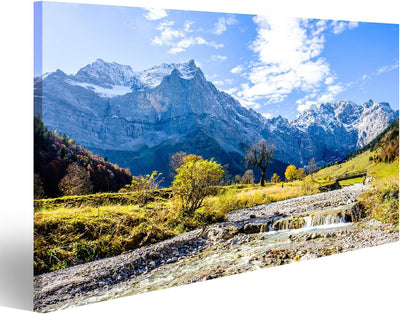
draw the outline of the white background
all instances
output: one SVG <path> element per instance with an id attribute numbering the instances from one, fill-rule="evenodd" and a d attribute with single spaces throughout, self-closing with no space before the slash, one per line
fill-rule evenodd
<path id="1" fill-rule="evenodd" d="M 396 312 L 398 307 L 400 270 L 399 265 L 400 244 L 395 243 L 286 266 L 277 267 L 186 286 L 168 289 L 67 310 L 62 313 L 122 313 L 126 312 L 149 313 L 264 313 L 270 312 L 287 313 L 373 313 Z M 1 202 L 0 209 L 0 313 L 17 313 L 30 308 L 32 293 L 32 214 L 33 150 L 32 139 L 33 113 L 32 94 L 33 66 L 33 2 L 28 0 L 1 1 L 0 20 L 1 41 L 0 52 L 0 90 L 1 94 L 0 109 L 1 142 L 0 161 Z M 227 0 L 176 1 L 144 0 L 102 0 L 92 1 L 88 0 L 84 3 L 159 7 L 208 11 L 289 16 L 394 23 L 398 24 L 400 19 L 399 10 L 396 0 L 369 1 L 365 0 L 338 0 L 332 1 L 310 0 L 274 0 L 270 1 L 254 0 L 239 1 Z M 71 0 L 67 2 L 83 2 Z"/>

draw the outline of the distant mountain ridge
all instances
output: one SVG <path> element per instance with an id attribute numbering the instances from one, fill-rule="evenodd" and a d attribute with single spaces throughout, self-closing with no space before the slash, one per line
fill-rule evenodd
<path id="1" fill-rule="evenodd" d="M 106 62 L 99 59 L 77 71 L 77 75 L 68 75 L 59 70 L 44 77 L 35 79 L 35 114 L 41 114 L 45 124 L 66 134 L 96 153 L 105 154 L 114 162 L 131 169 L 132 174 L 147 173 L 153 170 L 167 171 L 168 160 L 172 154 L 180 150 L 201 155 L 206 158 L 213 157 L 223 164 L 229 164 L 228 169 L 232 175 L 244 172 L 243 156 L 246 148 L 257 140 L 266 138 L 276 146 L 275 160 L 269 170 L 282 173 L 282 168 L 289 163 L 304 167 L 313 156 L 320 164 L 342 159 L 350 152 L 366 144 L 387 127 L 398 115 L 387 103 L 376 103 L 371 100 L 361 106 L 349 101 L 316 105 L 300 114 L 292 122 L 279 116 L 268 120 L 253 110 L 243 107 L 237 100 L 226 93 L 217 89 L 211 82 L 207 81 L 203 73 L 193 60 L 180 64 L 163 64 L 141 72 L 136 72 L 129 66 Z"/>

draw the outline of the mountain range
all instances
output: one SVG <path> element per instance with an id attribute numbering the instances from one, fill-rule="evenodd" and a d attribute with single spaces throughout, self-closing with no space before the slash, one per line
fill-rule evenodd
<path id="1" fill-rule="evenodd" d="M 163 64 L 140 72 L 134 71 L 130 66 L 98 60 L 82 68 L 75 75 L 68 75 L 60 70 L 34 78 L 35 115 L 41 114 L 44 123 L 50 128 L 66 134 L 80 144 L 122 166 L 130 169 L 133 175 L 148 173 L 156 169 L 164 173 L 168 172 L 168 161 L 173 154 L 179 151 L 201 155 L 205 158 L 214 158 L 226 167 L 231 175 L 244 173 L 244 151 L 257 140 L 266 139 L 276 146 L 275 154 L 266 176 L 276 172 L 282 176 L 287 163 L 300 167 L 306 165 L 312 157 L 321 165 L 342 159 L 349 153 L 367 144 L 388 126 L 399 114 L 386 103 L 369 100 L 361 106 L 347 100 L 334 103 L 318 104 L 301 113 L 292 122 L 280 116 L 268 120 L 255 111 L 244 107 L 233 97 L 217 88 L 205 78 L 203 73 L 193 60 L 180 64 Z"/>

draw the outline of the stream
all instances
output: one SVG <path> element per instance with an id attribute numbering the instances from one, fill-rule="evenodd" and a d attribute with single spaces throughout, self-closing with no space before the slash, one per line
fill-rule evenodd
<path id="1" fill-rule="evenodd" d="M 316 219 L 312 219 L 315 217 L 305 216 L 306 223 L 303 228 L 293 229 L 275 230 L 248 235 L 242 234 L 238 234 L 231 239 L 226 241 L 222 240 L 211 246 L 199 252 L 197 252 L 172 264 L 165 265 L 155 269 L 148 273 L 139 276 L 117 285 L 111 289 L 104 292 L 87 300 L 88 303 L 155 290 L 201 281 L 248 271 L 256 270 L 263 267 L 259 261 L 270 252 L 275 249 L 282 247 L 289 248 L 297 246 L 290 240 L 294 236 L 300 237 L 304 235 L 310 235 L 310 239 L 323 236 L 324 237 L 332 231 L 344 230 L 354 225 L 350 222 L 346 222 L 343 215 L 336 215 L 320 216 Z"/>

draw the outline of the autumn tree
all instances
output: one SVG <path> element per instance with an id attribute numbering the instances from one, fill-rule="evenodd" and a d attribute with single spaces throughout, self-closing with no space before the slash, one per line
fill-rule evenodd
<path id="1" fill-rule="evenodd" d="M 307 174 L 306 173 L 305 169 L 303 168 L 298 168 L 298 171 L 297 178 L 301 180 L 301 179 L 305 178 Z"/>
<path id="2" fill-rule="evenodd" d="M 241 184 L 242 181 L 242 177 L 240 175 L 236 175 L 234 179 L 236 184 Z"/>
<path id="3" fill-rule="evenodd" d="M 186 154 L 185 152 L 179 151 L 172 156 L 169 163 L 170 173 L 173 178 L 176 175 L 177 169 L 186 162 L 192 160 L 202 160 L 203 158 L 204 157 L 193 154 Z"/>
<path id="4" fill-rule="evenodd" d="M 93 186 L 90 177 L 89 171 L 86 170 L 86 168 L 81 167 L 76 163 L 70 163 L 67 168 L 66 174 L 60 181 L 58 185 L 59 189 L 63 195 L 79 195 L 90 194 L 93 190 Z"/>
<path id="5" fill-rule="evenodd" d="M 260 185 L 265 187 L 265 175 L 266 169 L 273 156 L 273 154 L 275 147 L 266 140 L 261 140 L 255 144 L 248 149 L 245 157 L 246 163 L 254 167 L 257 167 L 261 169 L 261 176 Z"/>
<path id="6" fill-rule="evenodd" d="M 297 178 L 298 178 L 298 171 L 297 167 L 293 165 L 289 165 L 286 169 L 285 174 L 286 179 L 289 181 L 291 181 Z"/>
<path id="7" fill-rule="evenodd" d="M 160 176 L 163 174 L 157 171 L 153 171 L 152 174 L 141 175 L 137 176 L 133 176 L 131 185 L 126 186 L 122 191 L 135 191 L 138 193 L 139 201 L 144 204 L 146 203 L 152 191 L 157 190 L 164 179 Z"/>
<path id="8" fill-rule="evenodd" d="M 281 181 L 280 176 L 275 173 L 274 173 L 272 177 L 271 178 L 271 182 L 274 183 L 280 183 Z"/>
<path id="9" fill-rule="evenodd" d="M 241 178 L 241 183 L 246 184 L 254 184 L 255 179 L 253 170 L 250 169 L 245 172 Z"/>
<path id="10" fill-rule="evenodd" d="M 170 176 L 173 177 L 174 177 L 176 173 L 176 169 L 178 169 L 184 162 L 183 158 L 187 156 L 188 155 L 184 152 L 180 151 L 172 155 L 172 156 L 169 162 Z"/>
<path id="11" fill-rule="evenodd" d="M 214 186 L 218 184 L 224 173 L 222 166 L 213 160 L 204 160 L 200 156 L 192 155 L 188 155 L 189 158 L 184 158 L 184 162 L 180 167 L 176 169 L 176 175 L 172 185 L 172 191 L 173 189 L 175 199 L 183 214 L 187 216 L 190 216 L 194 214 L 195 210 L 201 207 L 204 199 L 213 192 Z"/>

